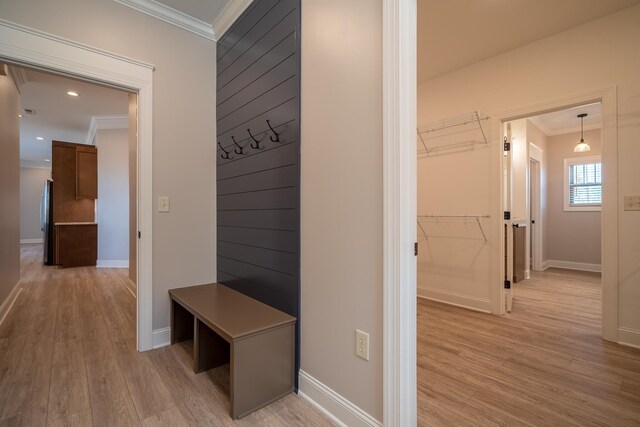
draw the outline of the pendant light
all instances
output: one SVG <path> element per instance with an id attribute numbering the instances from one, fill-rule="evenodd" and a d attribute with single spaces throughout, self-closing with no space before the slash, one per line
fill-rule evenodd
<path id="1" fill-rule="evenodd" d="M 587 114 L 588 113 L 582 113 L 577 116 L 577 117 L 581 119 L 581 137 L 580 141 L 574 148 L 574 152 L 585 152 L 590 151 L 590 146 L 584 141 L 583 134 L 583 121 L 585 116 L 586 118 Z"/>

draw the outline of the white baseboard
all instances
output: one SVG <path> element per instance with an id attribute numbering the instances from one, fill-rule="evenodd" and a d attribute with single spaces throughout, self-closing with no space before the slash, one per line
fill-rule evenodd
<path id="1" fill-rule="evenodd" d="M 96 266 L 99 268 L 129 268 L 129 261 L 127 260 L 97 260 L 97 262 Z"/>
<path id="2" fill-rule="evenodd" d="M 381 427 L 382 423 L 355 405 L 351 402 L 304 371 L 300 369 L 299 374 L 299 396 L 308 402 L 322 413 L 334 423 L 341 427 L 366 427 Z"/>
<path id="3" fill-rule="evenodd" d="M 485 313 L 491 313 L 491 304 L 490 300 L 457 293 L 429 288 L 419 288 L 417 290 L 417 297 L 431 300 Z"/>
<path id="4" fill-rule="evenodd" d="M 171 332 L 170 327 L 165 327 L 157 330 L 153 330 L 152 337 L 152 348 L 154 349 L 166 346 L 170 344 L 171 340 Z"/>
<path id="5" fill-rule="evenodd" d="M 640 330 L 630 328 L 620 327 L 618 329 L 618 343 L 623 345 L 640 349 Z"/>
<path id="6" fill-rule="evenodd" d="M 18 281 L 5 300 L 0 306 L 0 325 L 3 323 L 7 315 L 13 306 L 15 302 L 21 293 L 23 289 L 20 285 L 20 281 Z"/>
<path id="7" fill-rule="evenodd" d="M 524 276 L 525 280 L 530 279 L 531 274 L 530 270 L 525 270 L 524 272 Z"/>
<path id="8" fill-rule="evenodd" d="M 43 243 L 43 239 L 42 238 L 39 238 L 35 239 L 20 239 L 20 244 L 30 244 L 39 243 Z"/>
<path id="9" fill-rule="evenodd" d="M 543 262 L 543 270 L 546 270 L 548 268 L 558 268 L 575 270 L 591 272 L 602 272 L 601 264 L 597 264 L 574 262 L 569 261 L 553 260 L 547 260 Z"/>

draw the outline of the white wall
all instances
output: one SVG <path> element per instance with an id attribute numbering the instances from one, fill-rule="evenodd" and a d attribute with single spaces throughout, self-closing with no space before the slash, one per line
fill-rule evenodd
<path id="1" fill-rule="evenodd" d="M 640 132 L 640 41 L 640 5 L 614 14 L 425 82 L 419 86 L 419 123 L 478 109 L 490 115 L 507 115 L 512 111 L 539 105 L 617 85 L 618 186 L 618 205 L 622 207 L 622 196 L 632 194 L 640 194 L 640 170 L 637 166 L 640 152 L 637 136 Z M 640 214 L 619 209 L 617 231 L 619 256 L 618 273 L 619 327 L 625 341 L 640 344 L 640 264 L 640 254 L 637 243 L 640 239 Z M 501 260 L 497 257 L 491 257 L 491 270 L 500 272 Z M 500 194 L 492 194 L 488 188 L 483 190 L 484 197 L 499 201 Z M 575 68 L 590 57 L 589 66 Z M 484 171 L 496 166 L 485 162 Z M 492 241 L 493 246 L 501 243 Z M 449 282 L 456 282 L 452 276 Z"/>
<path id="2" fill-rule="evenodd" d="M 0 1 L 0 15 L 4 19 L 152 64 L 156 66 L 153 76 L 153 191 L 155 204 L 159 195 L 171 197 L 171 213 L 159 214 L 154 203 L 153 231 L 153 329 L 160 329 L 169 326 L 169 304 L 167 289 L 215 281 L 216 262 L 215 251 L 215 79 L 216 71 L 214 42 L 133 10 L 114 1 L 92 0 L 56 0 L 44 2 L 37 0 L 25 0 L 20 2 Z"/>
<path id="3" fill-rule="evenodd" d="M 97 211 L 98 233 L 98 266 L 112 267 L 116 266 L 127 267 L 129 258 L 129 138 L 128 129 L 106 129 L 96 131 L 95 145 L 98 149 L 98 188 Z"/>
<path id="4" fill-rule="evenodd" d="M 540 263 L 547 259 L 546 254 L 547 241 L 546 237 L 548 232 L 547 222 L 548 202 L 548 148 L 548 136 L 536 126 L 531 120 L 527 120 L 527 140 L 529 144 L 533 144 L 538 148 L 533 148 L 529 145 L 529 158 L 533 157 L 539 161 L 539 173 L 540 211 L 540 217 L 529 217 L 529 229 L 527 235 L 527 248 L 530 248 L 529 240 L 532 238 L 531 233 L 536 233 L 536 228 L 540 230 L 538 236 L 542 242 L 542 246 L 540 255 Z M 531 219 L 535 219 L 535 225 L 530 224 Z M 531 182 L 531 173 L 529 173 L 530 178 L 529 182 Z"/>
<path id="5" fill-rule="evenodd" d="M 380 0 L 330 0 L 302 2 L 301 162 L 301 369 L 347 399 L 378 420 L 382 419 L 382 130 L 382 54 L 381 49 L 382 9 Z M 370 362 L 355 356 L 355 328 L 370 333 Z M 314 393 L 301 381 L 301 391 L 306 394 Z M 315 393 L 311 398 L 322 399 L 321 393 Z"/>
<path id="6" fill-rule="evenodd" d="M 526 221 L 528 217 L 527 209 L 528 205 L 527 180 L 529 155 L 527 132 L 527 119 L 511 121 L 512 153 L 512 218 L 515 222 Z"/>
<path id="7" fill-rule="evenodd" d="M 601 265 L 601 211 L 564 211 L 564 159 L 598 155 L 601 153 L 600 129 L 584 131 L 585 140 L 591 147 L 591 151 L 583 153 L 574 153 L 573 149 L 580 139 L 580 132 L 559 135 L 549 136 L 548 153 L 548 175 L 549 190 L 548 194 L 547 225 L 548 229 L 547 242 L 547 260 L 562 261 Z"/>
<path id="8" fill-rule="evenodd" d="M 6 76 L 0 75 L 0 207 L 0 268 L 0 307 L 3 304 L 20 279 L 20 200 L 19 131 L 18 115 L 20 106 L 19 95 L 10 74 Z"/>
<path id="9" fill-rule="evenodd" d="M 547 163 L 546 159 L 547 149 L 547 136 L 530 119 L 520 119 L 509 122 L 511 126 L 512 146 L 512 219 L 513 223 L 526 227 L 525 236 L 525 277 L 528 278 L 530 274 L 530 264 L 526 260 L 531 259 L 531 238 L 535 228 L 541 228 L 540 238 L 545 246 L 544 236 L 546 224 L 545 217 L 547 213 Z M 532 188 L 530 162 L 532 155 L 540 162 L 540 194 L 541 214 L 535 225 L 531 225 L 531 192 Z M 531 144 L 535 144 L 537 148 L 531 149 Z M 547 259 L 543 258 L 541 262 Z"/>
<path id="10" fill-rule="evenodd" d="M 459 223 L 459 219 L 446 217 L 432 220 L 419 219 L 417 240 L 421 248 L 417 260 L 417 295 L 487 312 L 492 310 L 490 297 L 492 278 L 491 261 L 498 258 L 496 242 L 485 242 L 482 233 L 489 237 L 493 228 L 491 218 L 480 218 L 480 227 L 469 218 L 467 223 Z M 418 194 L 417 207 L 418 215 L 453 216 L 467 215 L 496 217 L 500 197 L 488 197 L 493 185 L 502 175 L 499 164 L 494 163 L 502 151 L 502 141 L 499 145 L 493 141 L 489 144 L 482 143 L 464 146 L 460 149 L 441 150 L 430 156 L 418 155 Z M 449 115 L 433 116 L 420 115 L 424 100 L 419 98 L 419 110 L 418 125 L 422 126 L 433 121 L 470 112 L 477 109 L 461 110 Z M 464 132 L 466 139 L 481 131 Z M 488 123 L 485 129 L 487 133 L 492 132 L 492 126 Z M 438 142 L 444 147 L 450 142 L 443 137 L 444 142 Z M 486 167 L 492 163 L 495 167 Z"/>
<path id="11" fill-rule="evenodd" d="M 41 198 L 44 188 L 45 181 L 51 178 L 51 170 L 40 168 L 20 167 L 20 241 L 32 241 L 37 240 L 42 241 L 43 237 L 43 232 L 40 227 L 40 208 Z"/>

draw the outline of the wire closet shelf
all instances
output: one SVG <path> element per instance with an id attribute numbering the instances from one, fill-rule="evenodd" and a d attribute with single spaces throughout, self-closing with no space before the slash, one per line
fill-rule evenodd
<path id="1" fill-rule="evenodd" d="M 428 155 L 440 151 L 454 150 L 468 147 L 474 144 L 488 144 L 488 127 L 489 116 L 478 111 L 463 114 L 427 124 L 417 128 L 417 134 L 425 153 Z"/>
<path id="2" fill-rule="evenodd" d="M 417 224 L 426 240 L 430 238 L 450 238 L 455 239 L 478 240 L 487 245 L 487 239 L 482 220 L 491 217 L 488 215 L 417 215 Z"/>

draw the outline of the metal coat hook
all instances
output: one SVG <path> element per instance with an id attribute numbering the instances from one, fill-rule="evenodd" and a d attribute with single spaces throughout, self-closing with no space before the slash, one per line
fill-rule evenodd
<path id="1" fill-rule="evenodd" d="M 219 141 L 218 144 L 220 148 L 220 149 L 225 153 L 221 155 L 222 160 L 223 159 L 230 159 L 230 155 L 229 157 L 230 152 L 227 152 L 223 147 Z"/>
<path id="2" fill-rule="evenodd" d="M 271 121 L 267 120 L 266 121 L 270 129 L 274 134 L 275 136 L 275 140 L 274 138 L 270 136 L 271 141 L 274 142 L 280 142 L 279 134 L 276 132 L 270 124 L 270 122 Z"/>
<path id="3" fill-rule="evenodd" d="M 231 136 L 232 139 L 234 143 L 238 148 L 235 149 L 235 152 L 238 154 L 244 154 L 243 150 L 244 150 L 245 147 L 240 146 L 236 141 L 234 137 L 235 136 Z M 237 150 L 239 149 L 240 151 Z"/>
<path id="4" fill-rule="evenodd" d="M 250 144 L 251 147 L 255 149 L 260 149 L 260 141 L 255 138 L 251 133 L 250 129 L 248 128 L 247 130 L 250 136 L 255 143 L 255 147 L 253 143 Z"/>

